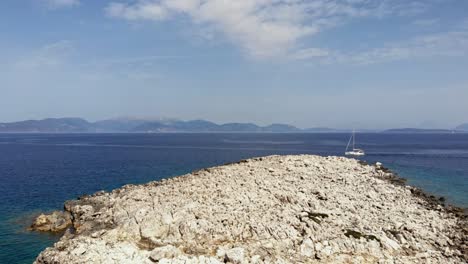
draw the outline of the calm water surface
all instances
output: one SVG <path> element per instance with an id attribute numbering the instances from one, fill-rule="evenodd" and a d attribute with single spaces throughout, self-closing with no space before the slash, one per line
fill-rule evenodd
<path id="1" fill-rule="evenodd" d="M 56 236 L 28 232 L 24 230 L 33 215 L 40 211 L 61 209 L 64 201 L 101 190 L 110 190 L 129 183 L 143 183 L 186 173 L 196 169 L 223 164 L 245 158 L 275 154 L 301 154 L 342 155 L 348 139 L 349 134 L 65 134 L 61 135 L 33 134 L 0 134 L 0 263 L 31 263 L 40 251 L 51 245 L 57 240 Z M 407 179 L 411 185 L 419 186 L 427 191 L 447 198 L 449 202 L 464 207 L 468 207 L 468 134 L 357 134 L 358 146 L 364 148 L 368 154 L 361 159 L 371 162 L 380 161 Z"/>

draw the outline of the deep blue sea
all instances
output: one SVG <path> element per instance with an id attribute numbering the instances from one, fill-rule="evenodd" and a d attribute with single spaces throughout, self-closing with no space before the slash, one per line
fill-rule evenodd
<path id="1" fill-rule="evenodd" d="M 349 134 L 54 134 L 0 134 L 0 263 L 31 263 L 40 251 L 54 243 L 59 237 L 25 231 L 33 215 L 45 210 L 61 209 L 65 200 L 102 190 L 110 190 L 129 183 L 143 183 L 182 174 L 205 167 L 219 165 L 250 157 L 277 154 L 299 154 L 342 155 L 349 138 Z M 379 161 L 408 180 L 409 184 L 420 187 L 427 191 L 439 196 L 445 196 L 450 203 L 468 208 L 468 134 L 357 134 L 357 142 L 368 154 L 361 159 L 371 162 Z"/>

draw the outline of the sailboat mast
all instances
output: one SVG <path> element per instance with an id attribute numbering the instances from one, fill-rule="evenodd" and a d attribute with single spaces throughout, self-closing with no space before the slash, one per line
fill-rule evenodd
<path id="1" fill-rule="evenodd" d="M 355 129 L 353 129 L 353 151 L 355 148 Z"/>

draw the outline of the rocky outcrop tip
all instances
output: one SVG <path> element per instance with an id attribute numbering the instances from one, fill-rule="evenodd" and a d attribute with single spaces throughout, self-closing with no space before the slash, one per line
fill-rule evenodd
<path id="1" fill-rule="evenodd" d="M 35 263 L 396 263 L 467 263 L 467 230 L 466 219 L 455 210 L 446 208 L 434 199 L 423 195 L 415 188 L 408 186 L 380 164 L 376 166 L 364 164 L 354 159 L 302 155 L 298 156 L 273 156 L 245 160 L 241 162 L 202 170 L 178 177 L 141 185 L 128 185 L 110 192 L 101 192 L 65 203 L 65 210 L 72 215 L 72 228 L 52 247 L 46 249 L 38 256 Z"/>
<path id="2" fill-rule="evenodd" d="M 32 224 L 29 229 L 34 231 L 47 232 L 63 232 L 72 225 L 72 221 L 71 214 L 67 211 L 55 211 L 49 214 L 41 214 L 37 216 Z"/>

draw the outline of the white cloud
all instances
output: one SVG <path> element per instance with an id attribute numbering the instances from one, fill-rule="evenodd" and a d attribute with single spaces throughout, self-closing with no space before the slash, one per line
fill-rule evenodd
<path id="1" fill-rule="evenodd" d="M 67 40 L 62 40 L 57 42 L 45 45 L 39 49 L 28 56 L 20 59 L 15 63 L 15 67 L 26 69 L 31 69 L 49 67 L 56 67 L 62 65 L 70 55 L 74 53 L 74 48 L 72 42 Z"/>
<path id="2" fill-rule="evenodd" d="M 404 41 L 389 43 L 383 47 L 365 51 L 343 54 L 345 53 L 336 52 L 328 58 L 328 63 L 333 62 L 357 64 L 365 65 L 391 61 L 403 60 L 413 58 L 419 58 L 439 56 L 468 56 L 468 30 L 464 31 L 455 31 L 419 36 L 407 41 Z"/>
<path id="3" fill-rule="evenodd" d="M 312 1 L 298 0 L 244 0 L 240 1 L 210 0 L 140 0 L 129 3 L 115 2 L 108 5 L 105 12 L 110 16 L 130 20 L 146 20 L 161 21 L 171 19 L 178 15 L 182 15 L 189 18 L 193 23 L 203 27 L 215 29 L 216 33 L 221 33 L 231 41 L 239 46 L 250 55 L 259 58 L 263 58 L 283 56 L 298 56 L 302 58 L 307 55 L 314 55 L 314 49 L 300 51 L 300 41 L 317 33 L 341 23 L 350 18 L 371 16 L 402 15 L 408 15 L 420 12 L 426 6 L 417 1 L 410 2 L 398 0 L 316 0 Z"/>
<path id="4" fill-rule="evenodd" d="M 330 54 L 331 53 L 327 50 L 315 48 L 308 48 L 306 49 L 302 49 L 290 55 L 290 58 L 297 60 L 304 60 L 308 59 L 324 57 L 328 57 Z"/>
<path id="5" fill-rule="evenodd" d="M 47 7 L 51 9 L 68 8 L 77 6 L 81 4 L 80 0 L 43 0 Z"/>
<path id="6" fill-rule="evenodd" d="M 166 18 L 168 11 L 160 6 L 142 2 L 138 5 L 132 6 L 120 3 L 112 3 L 108 6 L 106 10 L 109 16 L 116 17 L 121 17 L 130 20 L 146 19 L 149 20 L 161 20 Z"/>

